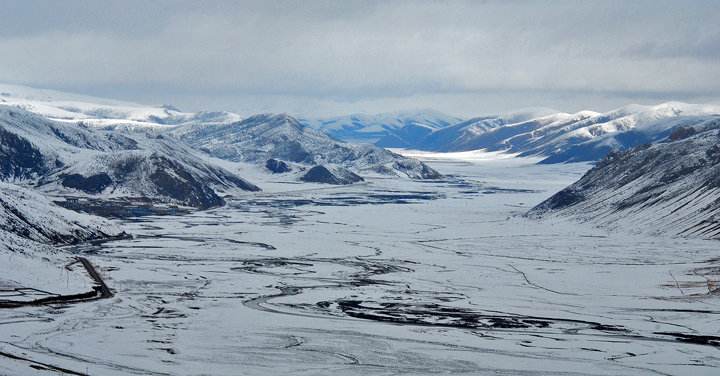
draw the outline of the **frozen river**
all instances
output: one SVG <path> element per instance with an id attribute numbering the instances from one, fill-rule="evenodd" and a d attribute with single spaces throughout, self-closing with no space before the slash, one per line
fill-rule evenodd
<path id="1" fill-rule="evenodd" d="M 359 185 L 310 190 L 297 185 L 231 201 L 227 207 L 179 217 L 148 217 L 123 224 L 134 238 L 68 250 L 91 259 L 115 293 L 113 298 L 73 305 L 0 310 L 0 374 L 41 375 L 62 370 L 79 374 L 116 375 L 399 375 L 467 374 L 472 375 L 717 375 L 720 364 L 720 299 L 711 293 L 718 276 L 719 243 L 602 230 L 564 220 L 538 221 L 522 217 L 525 211 L 581 176 L 587 165 L 536 166 L 517 160 L 472 161 L 434 160 L 432 166 L 451 177 L 441 182 L 418 182 L 378 179 Z"/>

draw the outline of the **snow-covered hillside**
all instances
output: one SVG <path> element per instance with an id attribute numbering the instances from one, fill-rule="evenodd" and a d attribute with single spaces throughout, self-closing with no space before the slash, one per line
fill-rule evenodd
<path id="1" fill-rule="evenodd" d="M 367 114 L 354 114 L 322 119 L 301 119 L 300 122 L 313 128 L 324 132 L 334 138 L 349 142 L 372 143 L 382 147 L 407 147 L 415 143 L 434 130 L 439 129 L 460 122 L 462 119 L 433 110 L 422 110 L 420 111 L 409 111 L 371 115 Z"/>
<path id="2" fill-rule="evenodd" d="M 98 129 L 76 124 L 66 124 L 48 120 L 43 117 L 14 107 L 0 106 L 0 178 L 36 186 L 45 191 L 57 191 L 106 197 L 142 197 L 202 208 L 220 205 L 224 202 L 218 193 L 235 189 L 254 190 L 258 188 L 232 173 L 207 161 L 203 155 L 183 143 L 148 130 L 112 129 Z"/>
<path id="3" fill-rule="evenodd" d="M 0 304 L 5 304 L 9 301 L 15 302 L 31 300 L 56 294 L 84 292 L 91 289 L 90 280 L 82 274 L 72 272 L 70 268 L 62 267 L 72 258 L 57 250 L 56 246 L 121 235 L 121 230 L 113 224 L 100 218 L 78 213 L 58 207 L 43 196 L 31 190 L 6 183 L 0 183 L 0 264 L 3 268 L 0 277 Z"/>
<path id="4" fill-rule="evenodd" d="M 530 215 L 552 218 L 568 217 L 592 222 L 599 225 L 627 230 L 716 239 L 720 239 L 720 119 L 689 127 L 678 128 L 670 136 L 668 141 L 623 152 L 612 153 L 578 181 L 531 210 Z"/>
<path id="5" fill-rule="evenodd" d="M 80 122 L 84 124 L 96 126 L 123 125 L 146 126 L 148 127 L 189 123 L 220 123 L 231 122 L 240 120 L 240 116 L 230 112 L 184 112 L 170 105 L 151 106 L 74 94 L 51 90 L 39 89 L 16 85 L 0 84 L 0 104 L 18 107 L 45 117 L 52 120 L 75 123 Z"/>
<path id="6" fill-rule="evenodd" d="M 229 160 L 265 164 L 270 158 L 308 166 L 323 165 L 336 166 L 352 170 L 358 173 L 372 173 L 393 174 L 421 179 L 436 178 L 440 176 L 437 172 L 421 162 L 395 154 L 385 149 L 366 144 L 360 145 L 349 144 L 334 140 L 327 135 L 301 123 L 291 116 L 284 114 L 264 114 L 250 117 L 240 122 L 221 125 L 187 125 L 174 128 L 168 133 L 185 141 L 194 147 L 207 152 L 214 157 Z"/>
<path id="7" fill-rule="evenodd" d="M 103 219 L 82 214 L 62 208 L 52 203 L 42 195 L 32 190 L 11 184 L 0 182 L 0 231 L 5 232 L 4 236 L 10 233 L 24 239 L 47 244 L 70 244 L 85 240 L 95 239 L 118 234 L 118 229 Z M 1 242 L 0 246 L 11 248 L 9 242 Z M 26 252 L 21 247 L 17 252 Z"/>

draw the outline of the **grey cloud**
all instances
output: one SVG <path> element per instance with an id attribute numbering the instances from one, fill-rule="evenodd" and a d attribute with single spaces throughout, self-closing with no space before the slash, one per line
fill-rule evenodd
<path id="1" fill-rule="evenodd" d="M 483 100 L 497 109 L 514 105 L 571 108 L 587 104 L 591 98 L 606 104 L 632 99 L 663 98 L 685 100 L 716 97 L 720 91 L 720 66 L 717 62 L 719 27 L 714 18 L 719 7 L 716 2 L 644 1 L 623 2 L 529 1 L 247 1 L 233 2 L 207 1 L 102 1 L 11 1 L 7 11 L 0 15 L 0 81 L 58 88 L 76 88 L 102 95 L 157 102 L 182 102 L 191 107 L 217 108 L 221 103 L 235 109 L 284 110 L 310 113 L 359 109 L 401 106 L 436 107 L 466 114 L 488 107 L 474 100 Z"/>

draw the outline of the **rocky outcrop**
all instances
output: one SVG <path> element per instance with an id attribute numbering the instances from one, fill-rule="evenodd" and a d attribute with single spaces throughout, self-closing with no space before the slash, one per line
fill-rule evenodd
<path id="1" fill-rule="evenodd" d="M 268 159 L 266 162 L 265 166 L 267 170 L 271 171 L 273 173 L 278 173 L 278 174 L 292 171 L 292 168 L 286 163 L 280 160 L 274 159 Z"/>
<path id="2" fill-rule="evenodd" d="M 78 174 L 61 175 L 61 183 L 64 187 L 76 189 L 91 194 L 95 194 L 103 192 L 107 187 L 111 186 L 113 182 L 105 172 L 98 174 L 86 177 L 82 175 Z"/>
<path id="3" fill-rule="evenodd" d="M 320 165 L 312 168 L 305 173 L 300 179 L 301 181 L 337 185 L 346 185 L 364 181 L 364 179 L 358 175 L 348 170 L 341 168 L 333 168 L 332 170 L 325 166 Z"/>

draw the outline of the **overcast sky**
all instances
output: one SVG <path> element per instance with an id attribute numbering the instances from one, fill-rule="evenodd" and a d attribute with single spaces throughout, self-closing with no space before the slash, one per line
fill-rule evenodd
<path id="1" fill-rule="evenodd" d="M 583 109 L 605 110 L 629 103 L 658 103 L 663 101 L 720 102 L 720 1 L 711 1 L 411 1 L 129 1 L 52 1 L 4 0 L 0 14 L 0 81 L 155 104 L 172 103 L 186 110 L 232 110 L 246 114 L 258 112 L 285 112 L 308 116 L 431 108 L 462 116 L 502 112 L 525 107 L 549 107 L 567 111 Z"/>

